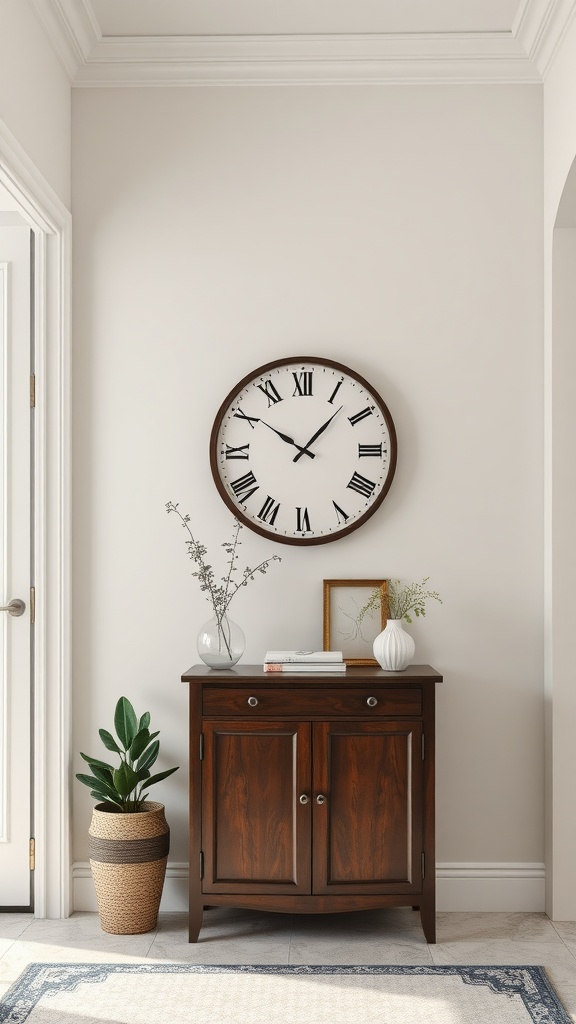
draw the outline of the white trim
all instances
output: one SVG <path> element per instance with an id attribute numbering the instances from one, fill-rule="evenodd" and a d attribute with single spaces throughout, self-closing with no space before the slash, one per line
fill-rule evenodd
<path id="1" fill-rule="evenodd" d="M 71 909 L 69 807 L 71 633 L 70 626 L 70 562 L 71 392 L 70 369 L 70 277 L 71 216 L 4 123 L 0 121 L 0 181 L 35 232 L 37 244 L 36 302 L 35 529 L 35 556 L 36 617 L 35 638 L 35 760 L 34 783 L 36 858 L 35 887 L 35 914 L 39 917 L 67 917 Z"/>
<path id="2" fill-rule="evenodd" d="M 542 77 L 525 45 L 541 37 L 540 20 L 545 20 L 548 38 L 557 19 L 551 15 L 550 6 L 576 6 L 576 0 L 526 0 L 517 28 L 523 37 L 517 39 L 514 31 L 493 32 L 334 34 L 164 36 L 158 37 L 103 36 L 89 0 L 30 0 L 73 84 L 82 87 L 124 86 L 310 84 L 361 83 L 537 83 Z"/>
<path id="3" fill-rule="evenodd" d="M 527 57 L 537 69 L 543 81 L 546 76 L 569 28 L 576 14 L 576 0 L 526 0 L 513 30 Z"/>
<path id="4" fill-rule="evenodd" d="M 74 86 L 261 85 L 364 83 L 477 82 L 540 82 L 539 74 L 511 33 L 418 33 L 410 34 L 266 36 L 128 37 L 106 37 L 97 45 L 77 72 Z"/>
<path id="5" fill-rule="evenodd" d="M 545 871 L 543 863 L 446 863 L 437 865 L 436 871 L 437 887 L 437 911 L 544 912 L 544 898 Z M 168 863 L 161 907 L 161 911 L 175 911 L 186 912 L 188 908 L 188 865 L 184 863 Z M 97 911 L 97 904 L 89 862 L 76 862 L 73 866 L 73 909 L 80 911 Z"/>
<path id="6" fill-rule="evenodd" d="M 376 83 L 538 83 L 544 78 L 576 13 L 576 0 L 523 0 L 510 32 L 491 32 L 303 35 L 103 37 L 90 0 L 30 0 L 73 85 L 82 87 L 129 86 Z"/>
<path id="7" fill-rule="evenodd" d="M 473 863 L 437 863 L 437 911 L 454 912 L 470 911 L 503 912 L 545 912 L 545 865 L 541 863 Z"/>
<path id="8" fill-rule="evenodd" d="M 521 862 L 448 862 L 437 864 L 437 878 L 505 878 L 509 877 L 522 878 L 543 878 L 545 873 L 545 866 L 543 862 L 531 862 L 527 863 Z"/>
<path id="9" fill-rule="evenodd" d="M 8 455 L 8 355 L 10 262 L 0 262 L 0 284 L 2 319 L 0 327 L 0 407 L 2 411 L 2 420 L 0 424 L 0 464 L 4 478 L 0 482 L 0 499 L 2 506 L 0 513 L 0 550 L 2 557 L 2 568 L 0 568 L 0 599 L 7 600 L 8 586 L 8 485 L 7 477 Z M 0 842 L 8 843 L 9 799 L 9 742 L 8 729 L 9 713 L 7 680 L 8 676 L 8 616 L 2 614 L 0 624 L 2 638 L 1 649 L 3 653 L 1 667 L 3 684 L 0 698 Z"/>
<path id="10" fill-rule="evenodd" d="M 89 0 L 30 0 L 32 6 L 46 32 L 55 51 L 71 82 L 73 82 L 78 70 L 101 40 L 101 33 Z"/>

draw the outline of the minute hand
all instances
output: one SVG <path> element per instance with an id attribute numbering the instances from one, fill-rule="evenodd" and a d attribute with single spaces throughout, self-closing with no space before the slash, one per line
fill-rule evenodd
<path id="1" fill-rule="evenodd" d="M 308 449 L 311 444 L 315 442 L 326 429 L 338 413 L 342 410 L 341 406 L 313 435 L 302 449 L 298 453 L 294 458 L 292 462 L 297 462 L 303 454 L 311 455 Z"/>

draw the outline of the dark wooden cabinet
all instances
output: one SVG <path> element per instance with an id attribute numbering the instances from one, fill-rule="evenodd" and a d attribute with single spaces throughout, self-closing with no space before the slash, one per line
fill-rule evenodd
<path id="1" fill-rule="evenodd" d="M 181 678 L 190 686 L 190 941 L 197 941 L 205 905 L 228 905 L 295 913 L 322 913 L 408 905 L 420 910 L 426 941 L 435 942 L 434 767 L 435 684 L 443 678 L 429 666 L 412 666 L 396 675 L 371 667 L 348 667 L 346 674 L 309 672 L 270 677 L 257 666 L 239 666 L 226 673 L 195 666 Z"/>

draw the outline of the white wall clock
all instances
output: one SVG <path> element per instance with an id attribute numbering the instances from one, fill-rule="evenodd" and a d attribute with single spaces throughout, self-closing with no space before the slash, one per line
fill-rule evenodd
<path id="1" fill-rule="evenodd" d="M 356 372 L 336 361 L 308 356 L 279 359 L 257 368 L 238 383 L 224 400 L 216 416 L 210 439 L 210 465 L 218 491 L 231 512 L 244 524 L 257 533 L 282 543 L 309 545 L 330 542 L 349 534 L 368 520 L 384 500 L 395 474 L 397 451 L 396 432 L 387 406 L 374 388 Z"/>

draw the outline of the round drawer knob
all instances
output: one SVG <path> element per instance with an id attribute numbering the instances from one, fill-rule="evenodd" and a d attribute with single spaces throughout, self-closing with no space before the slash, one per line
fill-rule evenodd
<path id="1" fill-rule="evenodd" d="M 247 701 L 248 705 L 251 707 L 256 707 L 258 704 L 258 699 L 254 696 L 250 696 Z"/>
<path id="2" fill-rule="evenodd" d="M 376 698 L 372 696 L 368 697 L 366 702 L 369 707 L 375 707 L 378 703 L 378 702 L 377 698 Z"/>
<path id="3" fill-rule="evenodd" d="M 304 805 L 308 803 L 309 799 L 308 795 L 306 794 L 301 794 L 299 798 L 299 800 L 300 804 Z"/>
<path id="4" fill-rule="evenodd" d="M 323 805 L 326 801 L 326 796 L 322 794 L 318 794 L 316 798 L 316 801 L 318 805 Z"/>

